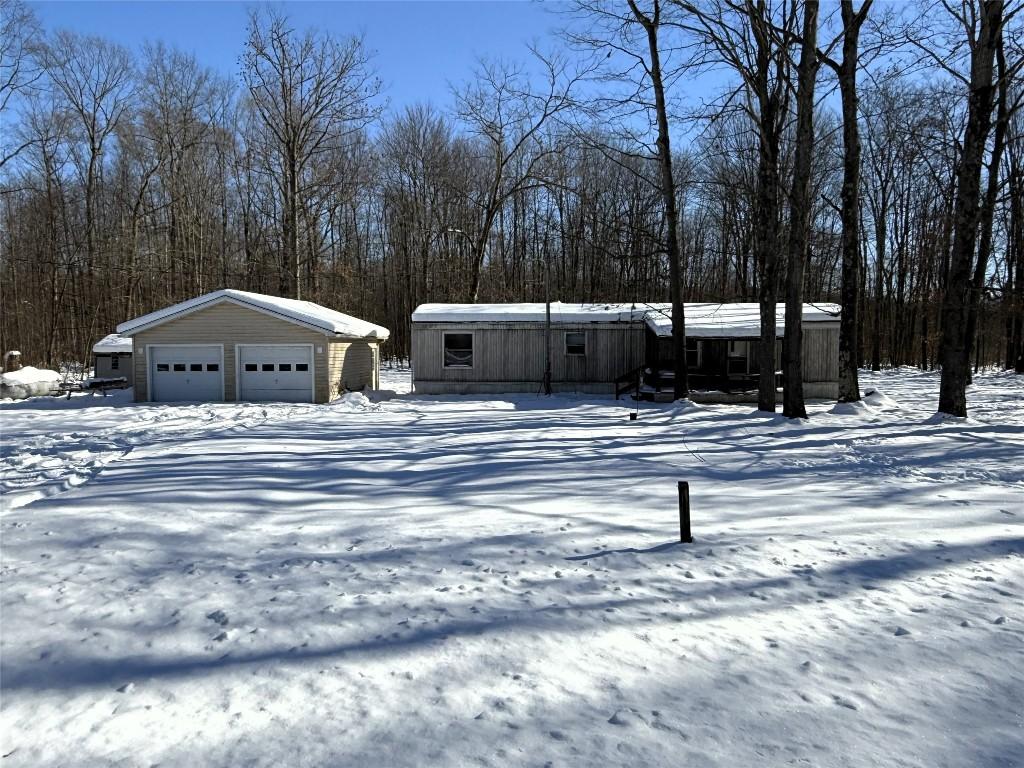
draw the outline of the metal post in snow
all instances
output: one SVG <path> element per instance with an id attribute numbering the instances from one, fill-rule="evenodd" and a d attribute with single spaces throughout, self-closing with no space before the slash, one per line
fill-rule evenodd
<path id="1" fill-rule="evenodd" d="M 680 528 L 680 541 L 684 543 L 692 543 L 693 539 L 691 533 L 689 487 L 687 481 L 679 481 L 678 485 Z"/>

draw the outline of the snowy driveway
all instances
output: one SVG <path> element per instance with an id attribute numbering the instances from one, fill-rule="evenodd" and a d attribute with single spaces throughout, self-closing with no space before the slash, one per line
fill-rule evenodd
<path id="1" fill-rule="evenodd" d="M 115 399 L 37 400 L 1 405 L 3 490 L 0 679 L 3 765 L 345 765 L 1012 766 L 1024 752 L 1024 376 L 981 376 L 971 392 L 972 421 L 934 419 L 936 377 L 905 370 L 862 381 L 885 392 L 849 414 L 817 405 L 808 424 L 792 425 L 741 406 L 696 407 L 648 406 L 630 423 L 625 404 L 606 399 L 405 397 L 377 404 L 146 406 Z M 676 480 L 690 480 L 696 543 L 677 545 Z"/>

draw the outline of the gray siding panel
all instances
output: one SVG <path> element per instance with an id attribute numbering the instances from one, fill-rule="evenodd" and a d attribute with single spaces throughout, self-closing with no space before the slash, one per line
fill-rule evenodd
<path id="1" fill-rule="evenodd" d="M 415 382 L 472 382 L 541 383 L 545 365 L 545 329 L 535 324 L 469 324 L 413 323 L 412 363 Z M 606 383 L 643 363 L 644 329 L 642 324 L 553 324 L 551 332 L 552 382 Z M 443 363 L 443 333 L 447 332 L 473 333 L 474 356 L 472 368 L 444 368 Z M 570 356 L 565 353 L 565 331 L 580 331 L 586 334 L 586 356 Z"/>
<path id="2" fill-rule="evenodd" d="M 543 377 L 545 360 L 544 327 L 538 323 L 413 323 L 412 334 L 413 381 L 417 391 L 425 393 L 537 391 Z M 568 324 L 554 323 L 551 330 L 552 380 L 557 391 L 609 391 L 610 387 L 591 386 L 611 383 L 619 376 L 643 364 L 645 341 L 643 324 L 617 323 Z M 838 324 L 821 327 L 804 324 L 803 353 L 804 382 L 834 382 L 838 380 Z M 442 338 L 445 331 L 474 334 L 473 368 L 444 368 Z M 586 335 L 586 355 L 582 357 L 565 355 L 565 331 L 583 331 Z M 778 359 L 782 350 L 779 343 L 776 354 Z"/>
<path id="3" fill-rule="evenodd" d="M 833 382 L 838 381 L 838 353 L 839 331 L 838 327 L 816 328 L 804 324 L 803 331 L 802 356 L 803 379 L 806 382 Z"/>

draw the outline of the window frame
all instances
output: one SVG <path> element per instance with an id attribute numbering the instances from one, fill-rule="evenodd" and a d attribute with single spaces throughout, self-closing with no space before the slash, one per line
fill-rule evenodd
<path id="1" fill-rule="evenodd" d="M 442 370 L 473 370 L 475 367 L 475 352 L 476 348 L 475 337 L 475 331 L 471 330 L 447 330 L 442 332 L 441 357 L 441 362 Z M 470 365 L 447 365 L 445 357 L 446 348 L 445 339 L 450 335 L 469 336 L 471 341 L 471 360 Z"/>
<path id="2" fill-rule="evenodd" d="M 684 352 L 687 358 L 687 368 L 698 370 L 702 367 L 703 361 L 703 352 L 704 345 L 701 338 L 687 336 L 686 341 L 687 347 Z M 692 352 L 696 354 L 696 361 L 692 366 L 689 361 L 689 356 Z M 693 351 L 688 347 L 691 342 L 695 345 Z"/>
<path id="3" fill-rule="evenodd" d="M 586 331 L 574 330 L 576 331 L 565 331 L 563 338 L 564 354 L 569 357 L 581 357 L 585 358 L 588 354 L 587 350 L 588 344 L 588 335 Z M 583 337 L 583 352 L 570 352 L 569 349 L 570 344 L 568 339 L 569 335 L 578 335 Z"/>
<path id="4" fill-rule="evenodd" d="M 749 375 L 750 371 L 750 339 L 729 339 L 727 343 L 726 358 L 726 369 L 727 375 Z M 732 361 L 741 359 L 745 362 L 743 371 L 731 371 L 730 366 Z M 731 346 L 735 344 L 743 344 L 743 355 L 733 354 Z"/>

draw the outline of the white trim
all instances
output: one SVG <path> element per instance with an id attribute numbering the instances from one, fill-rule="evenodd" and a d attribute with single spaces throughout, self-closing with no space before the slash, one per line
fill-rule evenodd
<path id="1" fill-rule="evenodd" d="M 476 347 L 475 340 L 475 331 L 471 330 L 443 330 L 442 333 L 441 358 L 442 356 L 441 364 L 442 370 L 473 370 L 475 366 Z M 444 338 L 448 335 L 470 335 L 472 348 L 472 364 L 468 366 L 449 366 L 445 364 L 445 347 Z"/>
<path id="2" fill-rule="evenodd" d="M 221 395 L 220 402 L 226 402 L 224 358 L 224 344 L 210 343 L 196 343 L 192 344 L 178 343 L 153 343 L 145 345 L 145 356 L 147 391 L 147 397 L 146 402 L 160 402 L 153 399 L 152 375 L 152 368 L 153 362 L 150 350 L 154 347 L 216 347 L 220 349 L 219 371 L 221 380 Z"/>
<path id="3" fill-rule="evenodd" d="M 568 357 L 586 357 L 589 344 L 588 332 L 584 330 L 565 330 L 563 336 L 563 354 Z M 573 334 L 580 334 L 584 336 L 584 351 L 582 354 L 578 353 L 572 353 L 568 352 L 568 343 L 567 338 L 570 333 Z"/>
<path id="4" fill-rule="evenodd" d="M 235 357 L 235 402 L 248 402 L 240 400 L 240 377 L 241 373 L 240 352 L 240 347 L 308 347 L 310 351 L 311 395 L 310 403 L 316 404 L 316 351 L 313 343 L 234 343 Z M 330 396 L 330 383 L 328 379 L 328 400 Z M 324 354 L 329 358 L 329 346 Z M 329 373 L 329 359 L 327 367 Z"/>

